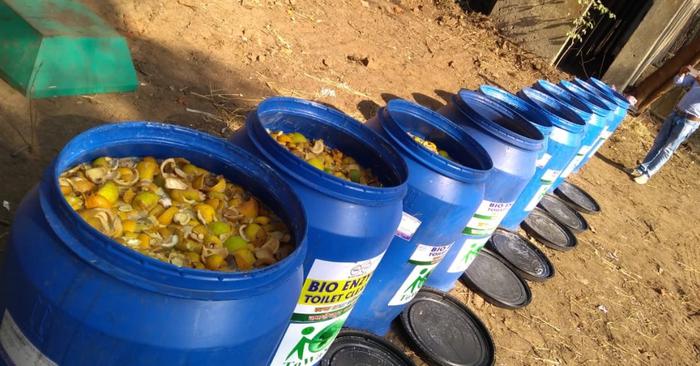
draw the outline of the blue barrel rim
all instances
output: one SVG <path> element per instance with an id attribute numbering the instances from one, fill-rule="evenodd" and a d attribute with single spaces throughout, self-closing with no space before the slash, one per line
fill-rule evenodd
<path id="1" fill-rule="evenodd" d="M 185 127 L 161 123 L 142 121 L 131 121 L 94 127 L 72 138 L 64 147 L 46 171 L 40 184 L 40 204 L 50 228 L 70 250 L 87 263 L 110 276 L 147 290 L 179 297 L 219 300 L 238 297 L 242 292 L 253 293 L 264 291 L 303 262 L 307 249 L 307 220 L 302 204 L 292 189 L 277 172 L 242 149 L 214 136 Z M 120 244 L 92 227 L 73 210 L 61 194 L 58 178 L 61 173 L 79 163 L 77 159 L 87 153 L 83 145 L 101 134 L 109 136 L 110 144 L 100 145 L 100 149 L 117 147 L 134 143 L 133 137 L 142 142 L 182 148 L 182 137 L 201 139 L 211 146 L 204 149 L 208 159 L 215 159 L 227 165 L 237 165 L 239 159 L 244 162 L 256 161 L 258 169 L 253 177 L 257 177 L 261 174 L 274 180 L 289 201 L 282 206 L 290 208 L 283 218 L 296 240 L 296 247 L 290 255 L 273 265 L 264 268 L 241 272 L 225 272 L 183 268 L 147 256 Z M 115 130 L 131 130 L 140 131 L 133 134 L 132 139 L 117 140 L 111 139 Z M 76 236 L 75 230 L 91 240 L 81 240 Z M 290 223 L 291 211 L 300 224 Z M 203 148 L 199 146 L 185 149 L 192 150 Z M 168 133 L 176 136 L 166 137 Z M 53 205 L 50 200 L 59 203 Z"/>
<path id="2" fill-rule="evenodd" d="M 360 204 L 375 205 L 403 199 L 407 190 L 408 168 L 398 152 L 383 138 L 355 119 L 340 111 L 319 103 L 292 97 L 270 97 L 259 103 L 256 109 L 247 116 L 246 127 L 248 136 L 259 152 L 275 167 L 307 187 L 333 197 Z M 269 136 L 259 117 L 260 110 L 268 113 L 287 106 L 282 113 L 293 111 L 299 115 L 310 118 L 316 123 L 323 124 L 340 132 L 362 144 L 368 149 L 373 150 L 395 176 L 396 184 L 389 186 L 373 187 L 341 179 L 313 167 L 287 150 Z M 330 186 L 324 187 L 316 184 L 319 179 Z M 363 138 L 367 139 L 373 143 L 363 143 Z M 341 128 L 336 122 L 344 124 Z"/>
<path id="3" fill-rule="evenodd" d="M 585 98 L 588 102 L 605 111 L 609 114 L 610 113 L 614 113 L 618 107 L 615 103 L 604 98 L 598 94 L 579 85 L 571 81 L 567 80 L 561 80 L 559 84 L 563 88 L 572 93 L 580 97 Z"/>
<path id="4" fill-rule="evenodd" d="M 560 102 L 556 99 L 538 90 L 528 87 L 526 87 L 517 93 L 518 96 L 523 96 L 523 99 L 538 107 L 544 112 L 552 117 L 553 117 L 553 124 L 558 127 L 573 133 L 579 133 L 585 129 L 585 121 L 577 114 L 568 107 Z"/>
<path id="5" fill-rule="evenodd" d="M 596 86 L 591 82 L 581 79 L 577 77 L 574 77 L 573 82 L 583 88 L 594 93 L 599 96 L 616 105 L 619 110 L 627 110 L 626 103 L 627 102 L 623 102 L 618 98 L 610 93 L 606 89 L 602 89 Z"/>
<path id="6" fill-rule="evenodd" d="M 447 118 L 423 106 L 401 99 L 394 99 L 389 102 L 386 107 L 382 107 L 377 114 L 379 118 L 380 125 L 387 135 L 402 151 L 411 156 L 427 168 L 437 173 L 463 182 L 472 183 L 485 181 L 493 169 L 493 163 L 487 151 L 474 139 Z M 408 135 L 409 131 L 397 121 L 395 113 L 404 113 L 416 117 L 432 127 L 446 134 L 459 146 L 469 146 L 476 151 L 462 150 L 479 166 L 468 166 L 460 162 L 454 162 L 439 155 L 429 151 L 415 141 Z"/>
<path id="7" fill-rule="evenodd" d="M 571 109 L 573 111 L 581 115 L 582 119 L 584 119 L 587 124 L 600 124 L 599 117 L 604 117 L 606 114 L 596 114 L 593 110 L 587 103 L 566 90 L 547 80 L 538 80 L 533 86 L 533 88 L 537 89 L 554 98 Z"/>
<path id="8" fill-rule="evenodd" d="M 624 109 L 628 109 L 630 105 L 626 98 L 619 92 L 615 90 L 609 85 L 601 80 L 594 77 L 589 77 L 587 81 L 592 85 L 597 88 L 605 92 L 614 97 L 613 100 Z"/>
<path id="9" fill-rule="evenodd" d="M 545 115 L 541 109 L 536 107 L 524 100 L 509 92 L 497 87 L 489 85 L 481 85 L 478 90 L 483 94 L 500 102 L 540 129 L 541 132 L 546 136 L 550 135 L 554 126 L 546 114 Z"/>
<path id="10" fill-rule="evenodd" d="M 543 147 L 545 136 L 537 128 L 510 109 L 484 95 L 474 91 L 466 89 L 461 89 L 457 95 L 453 96 L 452 100 L 459 111 L 464 116 L 477 126 L 493 136 L 511 145 L 530 151 L 540 151 Z M 479 112 L 473 108 L 467 100 L 475 104 L 490 110 L 502 116 L 508 122 L 522 129 L 522 132 L 515 131 L 496 122 L 486 118 Z"/>
<path id="11" fill-rule="evenodd" d="M 593 113 L 602 118 L 606 118 L 609 114 L 609 110 L 606 105 L 601 102 L 598 98 L 593 98 L 588 92 L 577 86 L 572 84 L 566 80 L 560 80 L 559 84 L 554 84 L 559 88 L 570 94 L 575 97 L 582 102 L 585 103 L 588 108 L 592 110 Z M 571 91 L 568 87 L 564 86 L 567 85 L 572 88 Z"/>
<path id="12" fill-rule="evenodd" d="M 601 90 L 589 83 L 584 80 L 574 77 L 572 83 L 578 86 L 608 103 L 610 105 L 614 106 L 615 110 L 614 111 L 617 116 L 620 112 L 625 110 L 620 104 L 616 102 L 614 97 Z"/>

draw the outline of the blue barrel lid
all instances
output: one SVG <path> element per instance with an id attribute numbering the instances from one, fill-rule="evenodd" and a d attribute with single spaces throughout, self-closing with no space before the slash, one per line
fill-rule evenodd
<path id="1" fill-rule="evenodd" d="M 445 117 L 429 109 L 414 103 L 400 99 L 394 99 L 388 103 L 386 107 L 381 108 L 378 113 L 380 124 L 383 129 L 398 148 L 415 159 L 426 167 L 448 177 L 465 182 L 480 182 L 486 180 L 493 167 L 493 163 L 487 151 L 475 140 L 464 131 Z M 447 159 L 438 154 L 429 151 L 414 140 L 410 135 L 416 136 L 436 142 L 439 138 L 442 147 L 454 160 Z"/>
<path id="2" fill-rule="evenodd" d="M 584 130 L 585 126 L 585 121 L 568 107 L 560 102 L 556 99 L 533 88 L 527 87 L 517 93 L 518 96 L 538 107 L 546 114 L 548 114 L 554 125 L 573 133 L 578 133 Z"/>
<path id="3" fill-rule="evenodd" d="M 628 109 L 630 104 L 624 96 L 606 83 L 598 79 L 593 77 L 589 77 L 588 83 L 612 96 L 616 104 L 625 109 Z"/>
<path id="4" fill-rule="evenodd" d="M 534 151 L 538 151 L 542 149 L 545 141 L 544 136 L 538 129 L 528 122 L 522 117 L 500 103 L 480 93 L 466 89 L 462 89 L 453 97 L 453 101 L 459 110 L 473 123 L 479 128 L 485 131 L 495 137 L 505 142 L 524 149 Z"/>
<path id="5" fill-rule="evenodd" d="M 46 220 L 65 245 L 89 264 L 110 275 L 141 288 L 178 297 L 214 299 L 232 298 L 244 292 L 252 296 L 289 273 L 294 266 L 301 266 L 307 250 L 306 232 L 307 228 L 306 215 L 299 199 L 281 175 L 246 151 L 222 139 L 189 128 L 161 123 L 143 122 L 127 122 L 100 126 L 81 133 L 67 143 L 44 174 L 41 184 L 40 202 Z M 134 147 L 140 152 L 160 158 L 181 156 L 206 169 L 220 173 L 233 181 L 257 184 L 257 187 L 243 186 L 252 191 L 267 192 L 264 202 L 276 210 L 288 225 L 298 247 L 287 257 L 272 266 L 244 272 L 219 272 L 178 267 L 147 256 L 120 244 L 93 228 L 72 209 L 63 197 L 59 187 L 58 178 L 64 171 L 78 164 L 109 154 L 116 157 L 134 157 Z"/>
<path id="6" fill-rule="evenodd" d="M 538 80 L 532 87 L 541 91 L 550 96 L 555 98 L 581 116 L 585 121 L 589 121 L 594 113 L 592 109 L 584 102 L 567 91 L 556 85 L 546 80 Z"/>
<path id="7" fill-rule="evenodd" d="M 595 92 L 587 89 L 583 87 L 576 83 L 566 80 L 561 80 L 559 86 L 578 96 L 586 99 L 589 103 L 594 104 L 599 107 L 603 109 L 609 113 L 615 111 L 618 107 L 615 103 L 601 96 Z"/>
<path id="8" fill-rule="evenodd" d="M 290 97 L 271 97 L 261 102 L 255 111 L 250 113 L 246 122 L 246 128 L 252 142 L 274 167 L 310 188 L 326 194 L 352 202 L 370 205 L 377 205 L 403 199 L 407 191 L 406 183 L 408 174 L 406 163 L 389 142 L 360 122 L 336 109 L 311 101 Z M 268 129 L 277 129 L 287 132 L 300 132 L 312 138 L 324 138 L 328 134 L 334 134 L 340 137 L 328 145 L 339 148 L 347 153 L 351 150 L 366 155 L 364 161 L 358 156 L 353 156 L 359 163 L 372 169 L 382 182 L 382 187 L 369 186 L 342 179 L 315 168 L 287 150 L 268 135 Z M 343 146 L 336 146 L 332 144 L 346 144 Z M 382 170 L 377 172 L 374 168 Z"/>
<path id="9" fill-rule="evenodd" d="M 482 85 L 478 88 L 481 93 L 498 101 L 514 111 L 522 117 L 537 127 L 545 136 L 549 136 L 551 134 L 552 124 L 548 117 L 543 113 L 541 109 L 506 91 L 497 87 L 488 85 Z"/>

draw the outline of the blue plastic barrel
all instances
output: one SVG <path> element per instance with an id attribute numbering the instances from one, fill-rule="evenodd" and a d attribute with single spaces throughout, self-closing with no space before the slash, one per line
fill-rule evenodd
<path id="1" fill-rule="evenodd" d="M 248 116 L 245 127 L 233 135 L 232 141 L 260 157 L 280 173 L 300 197 L 307 214 L 309 251 L 305 262 L 305 282 L 290 324 L 273 360 L 273 365 L 313 365 L 321 359 L 340 330 L 388 247 L 402 219 L 402 203 L 407 190 L 407 167 L 400 154 L 383 138 L 358 121 L 336 110 L 317 103 L 289 97 L 273 97 L 265 100 Z M 300 132 L 310 139 L 323 139 L 326 145 L 340 150 L 356 159 L 360 165 L 370 168 L 381 181 L 383 187 L 372 187 L 344 180 L 315 168 L 280 145 L 269 135 L 268 131 Z"/>
<path id="2" fill-rule="evenodd" d="M 585 121 L 586 125 L 584 138 L 577 154 L 555 182 L 553 186 L 556 187 L 573 172 L 574 172 L 593 147 L 599 138 L 601 133 L 606 128 L 606 119 L 607 115 L 603 112 L 596 113 L 590 106 L 562 88 L 545 80 L 539 80 L 532 87 L 553 97 L 573 111 Z"/>
<path id="3" fill-rule="evenodd" d="M 613 110 L 611 119 L 605 135 L 606 135 L 606 140 L 615 132 L 626 116 L 629 104 L 625 98 L 604 83 L 597 79 L 591 78 L 587 81 L 582 80 L 575 77 L 572 83 L 577 86 L 596 96 L 600 100 L 607 104 Z M 603 141 L 596 147 L 599 149 L 605 141 Z"/>
<path id="4" fill-rule="evenodd" d="M 623 121 L 626 116 L 628 110 L 630 105 L 626 98 L 621 94 L 612 88 L 607 84 L 598 79 L 590 77 L 584 84 L 590 85 L 592 89 L 598 92 L 603 96 L 614 103 L 619 107 L 616 128 Z M 582 83 L 584 83 L 582 80 L 578 80 Z"/>
<path id="5" fill-rule="evenodd" d="M 624 119 L 626 115 L 629 104 L 628 102 L 612 94 L 606 90 L 601 89 L 592 84 L 590 81 L 585 81 L 578 78 L 574 78 L 573 83 L 585 90 L 595 95 L 599 98 L 615 106 L 614 117 L 610 125 L 612 127 L 609 131 L 614 132 L 615 130 Z"/>
<path id="6" fill-rule="evenodd" d="M 615 90 L 608 84 L 594 77 L 590 77 L 587 81 L 589 84 L 600 90 L 605 94 L 609 96 L 616 104 L 626 111 L 630 106 L 629 102 L 627 100 L 624 95 Z"/>
<path id="7" fill-rule="evenodd" d="M 580 145 L 580 138 L 583 134 L 584 124 L 571 111 L 563 110 L 560 114 L 567 115 L 568 119 L 578 120 L 579 124 L 573 123 L 536 105 L 498 88 L 490 86 L 481 86 L 478 91 L 498 101 L 517 112 L 541 131 L 548 139 L 544 153 L 537 160 L 537 168 L 534 175 L 499 226 L 510 230 L 515 231 L 548 190 L 550 186 L 567 164 Z M 533 90 L 531 97 L 537 99 L 540 93 Z M 554 133 L 554 140 L 550 137 Z M 574 136 L 579 136 L 578 140 Z"/>
<path id="8" fill-rule="evenodd" d="M 621 106 L 615 102 L 614 97 L 599 89 L 585 80 L 575 77 L 570 81 L 577 86 L 585 90 L 591 94 L 597 96 L 601 100 L 602 100 L 614 108 L 613 110 L 616 115 L 620 114 L 620 110 L 625 109 Z"/>
<path id="9" fill-rule="evenodd" d="M 248 365 L 268 365 L 278 343 L 287 327 L 302 285 L 304 258 L 306 254 L 305 217 L 300 201 L 280 176 L 253 156 L 223 140 L 189 129 L 169 125 L 146 123 L 126 123 L 101 126 L 78 135 L 67 144 L 46 171 L 42 180 L 24 199 L 17 210 L 10 238 L 0 291 L 0 308 L 3 313 L 0 328 L 0 341 L 5 358 L 15 365 L 199 365 L 229 364 L 231 360 Z M 253 193 L 282 217 L 289 225 L 298 247 L 289 257 L 270 267 L 241 273 L 227 273 L 180 268 L 143 255 L 113 241 L 88 225 L 67 203 L 60 192 L 58 177 L 66 169 L 105 155 L 122 157 L 151 155 L 160 158 L 183 157 L 210 171 L 219 173 Z"/>
<path id="10" fill-rule="evenodd" d="M 539 108 L 535 107 L 516 96 L 506 91 L 494 86 L 486 85 L 481 85 L 478 89 L 479 92 L 495 100 L 518 114 L 527 121 L 534 125 L 542 133 L 544 138 L 543 143 L 543 148 L 538 157 L 537 166 L 538 168 L 546 163 L 545 160 L 548 159 L 547 152 L 548 137 L 552 129 L 552 124 L 541 112 Z"/>
<path id="11" fill-rule="evenodd" d="M 526 214 L 533 210 L 545 194 L 554 190 L 554 184 L 558 179 L 562 171 L 567 168 L 578 153 L 585 135 L 585 121 L 569 108 L 556 99 L 533 88 L 524 88 L 516 94 L 524 100 L 539 108 L 545 115 L 549 116 L 554 127 L 549 139 L 549 146 L 552 150 L 552 158 L 550 158 L 545 171 L 540 178 L 540 189 L 537 195 L 533 196 L 523 209 Z"/>
<path id="12" fill-rule="evenodd" d="M 484 199 L 475 213 L 465 224 L 462 238 L 434 270 L 428 280 L 427 286 L 447 291 L 454 287 L 456 281 L 476 257 L 492 233 L 497 228 L 535 173 L 537 160 L 544 144 L 544 137 L 539 130 L 516 113 L 489 97 L 477 92 L 462 89 L 447 105 L 438 111 L 462 128 L 488 152 L 493 162 L 494 168 L 486 183 Z"/>
<path id="13" fill-rule="evenodd" d="M 409 168 L 408 192 L 404 201 L 404 219 L 366 290 L 359 300 L 345 326 L 367 330 L 379 335 L 387 334 L 392 322 L 420 290 L 433 269 L 437 266 L 456 241 L 460 240 L 464 226 L 477 209 L 484 195 L 484 187 L 493 165 L 487 152 L 464 131 L 439 114 L 413 103 L 402 100 L 393 100 L 372 119 L 367 124 L 393 144 L 404 158 Z M 449 160 L 426 149 L 413 140 L 411 135 L 430 140 L 446 151 L 454 161 Z"/>
<path id="14" fill-rule="evenodd" d="M 560 86 L 571 92 L 586 93 L 588 97 L 596 100 L 598 104 L 603 105 L 605 110 L 607 111 L 607 117 L 609 122 L 608 126 L 608 130 L 613 126 L 617 119 L 618 110 L 621 108 L 611 100 L 601 94 L 603 93 L 594 87 L 579 79 L 575 78 L 573 81 L 564 80 L 560 81 Z"/>
<path id="15" fill-rule="evenodd" d="M 615 107 L 611 105 L 611 103 L 602 100 L 595 95 L 576 85 L 566 80 L 561 80 L 559 86 L 584 101 L 593 109 L 599 111 L 599 113 L 606 122 L 606 126 L 601 132 L 598 139 L 589 152 L 574 171 L 577 172 L 581 167 L 585 165 L 588 161 L 606 141 L 616 126 L 614 125 L 616 120 L 614 113 Z"/>

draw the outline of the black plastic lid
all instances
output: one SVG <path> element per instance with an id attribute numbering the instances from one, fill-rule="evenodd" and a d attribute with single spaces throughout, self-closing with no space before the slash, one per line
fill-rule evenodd
<path id="1" fill-rule="evenodd" d="M 500 255 L 509 262 L 511 268 L 523 278 L 532 281 L 541 282 L 553 277 L 555 273 L 554 267 L 544 253 L 518 234 L 503 229 L 499 229 L 495 231 L 486 245 L 487 247 Z"/>
<path id="2" fill-rule="evenodd" d="M 572 208 L 583 213 L 596 214 L 600 212 L 601 208 L 595 199 L 582 189 L 575 184 L 565 181 L 563 181 L 557 188 L 554 193 Z"/>
<path id="3" fill-rule="evenodd" d="M 409 359 L 401 350 L 382 338 L 366 332 L 357 330 L 345 329 L 339 334 L 323 358 L 320 362 L 320 366 L 345 366 L 366 365 L 389 366 L 415 366 L 414 362 Z"/>
<path id="4" fill-rule="evenodd" d="M 488 302 L 496 306 L 509 309 L 516 309 L 524 307 L 530 303 L 532 296 L 530 289 L 526 282 L 516 273 L 510 268 L 508 262 L 499 255 L 487 249 L 482 250 L 465 272 L 461 276 L 462 282 L 469 288 L 480 295 Z"/>
<path id="5" fill-rule="evenodd" d="M 551 216 L 560 223 L 564 225 L 576 233 L 579 233 L 587 230 L 589 226 L 584 217 L 575 210 L 570 207 L 562 199 L 550 194 L 546 194 L 539 203 L 539 207 L 546 211 Z"/>
<path id="6" fill-rule="evenodd" d="M 535 208 L 522 223 L 521 226 L 528 234 L 546 246 L 559 251 L 567 251 L 573 249 L 578 243 L 576 238 L 572 231 L 565 226 L 559 223 L 545 211 L 539 208 Z"/>
<path id="7" fill-rule="evenodd" d="M 417 351 L 430 365 L 445 366 L 482 366 L 493 365 L 495 358 L 495 349 L 493 341 L 486 327 L 465 305 L 453 297 L 441 291 L 429 288 L 423 288 L 401 314 L 400 319 L 407 337 Z"/>

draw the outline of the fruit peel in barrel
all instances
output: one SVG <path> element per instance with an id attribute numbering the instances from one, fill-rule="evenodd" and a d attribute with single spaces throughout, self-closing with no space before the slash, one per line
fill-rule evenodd
<path id="1" fill-rule="evenodd" d="M 281 131 L 270 132 L 270 136 L 283 147 L 312 166 L 319 170 L 344 180 L 351 181 L 360 184 L 371 186 L 381 187 L 381 183 L 378 178 L 374 175 L 371 169 L 360 166 L 354 158 L 345 154 L 341 150 L 329 147 L 322 139 L 311 140 L 302 134 L 298 132 L 285 133 Z"/>
<path id="2" fill-rule="evenodd" d="M 272 265 L 290 254 L 295 247 L 286 224 L 259 199 L 221 175 L 217 175 L 199 167 L 182 158 L 172 158 L 159 161 L 152 157 L 136 158 L 99 157 L 92 162 L 78 165 L 63 172 L 59 178 L 59 188 L 67 202 L 89 225 L 123 245 L 150 257 L 181 267 L 229 272 L 247 271 Z M 303 144 L 306 140 L 303 136 L 295 135 L 293 140 Z"/>

